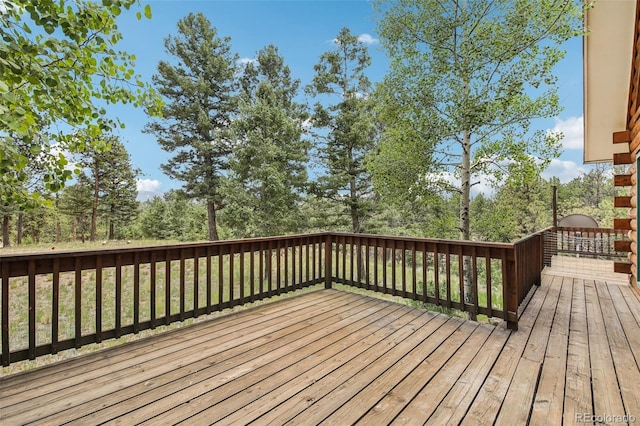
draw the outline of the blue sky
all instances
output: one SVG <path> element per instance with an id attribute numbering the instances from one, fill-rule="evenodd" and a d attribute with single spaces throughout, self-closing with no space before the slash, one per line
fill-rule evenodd
<path id="1" fill-rule="evenodd" d="M 386 72 L 388 61 L 377 40 L 373 8 L 367 0 L 326 0 L 252 1 L 236 0 L 222 1 L 214 0 L 204 1 L 153 0 L 148 2 L 152 7 L 153 19 L 137 21 L 133 10 L 118 17 L 119 28 L 124 37 L 119 48 L 137 56 L 136 70 L 149 82 L 159 61 L 170 58 L 164 51 L 163 41 L 165 37 L 176 32 L 176 22 L 191 12 L 202 12 L 218 30 L 219 36 L 230 36 L 232 49 L 242 58 L 253 58 L 258 50 L 270 43 L 276 45 L 292 71 L 293 76 L 301 80 L 303 86 L 309 83 L 313 76 L 313 67 L 322 53 L 332 48 L 331 41 L 342 27 L 348 26 L 354 34 L 362 35 L 368 40 L 372 59 L 369 76 L 372 81 L 380 81 Z M 577 37 L 566 44 L 567 53 L 565 59 L 555 68 L 559 81 L 559 92 L 564 111 L 554 119 L 536 121 L 532 130 L 543 129 L 562 130 L 565 135 L 563 155 L 544 173 L 544 177 L 557 176 L 565 182 L 579 175 L 587 167 L 582 165 L 582 41 Z M 157 145 L 154 136 L 141 132 L 148 119 L 143 111 L 126 106 L 111 108 L 110 115 L 119 117 L 127 128 L 118 132 L 131 154 L 133 164 L 144 172 L 138 183 L 138 190 L 161 192 L 180 187 L 182 183 L 172 180 L 162 173 L 159 166 L 170 156 Z M 488 188 L 480 186 L 479 190 L 487 192 Z"/>

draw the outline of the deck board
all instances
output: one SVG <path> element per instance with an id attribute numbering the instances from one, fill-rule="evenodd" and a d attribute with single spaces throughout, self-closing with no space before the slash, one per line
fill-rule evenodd
<path id="1" fill-rule="evenodd" d="M 640 305 L 638 294 L 615 277 L 609 282 L 598 275 L 597 280 L 549 271 L 522 311 L 517 332 L 465 320 L 359 294 L 333 290 L 321 290 L 271 303 L 116 347 L 0 379 L 0 421 L 3 425 L 24 424 L 200 424 L 366 424 L 575 424 L 580 414 L 609 415 L 632 415 L 640 419 Z"/>
<path id="2" fill-rule="evenodd" d="M 587 413 L 593 413 L 589 348 L 585 298 L 584 279 L 575 279 L 571 309 L 571 318 L 569 326 L 569 338 L 567 352 L 567 362 L 565 374 L 565 389 L 563 421 L 570 424 L 574 422 L 578 414 Z"/>
<path id="3" fill-rule="evenodd" d="M 573 293 L 573 278 L 563 278 L 562 286 L 552 327 L 541 373 L 540 381 L 533 406 L 531 420 L 532 424 L 562 424 L 562 419 L 564 398 L 569 330 Z"/>
<path id="4" fill-rule="evenodd" d="M 592 280 L 585 280 L 585 293 L 587 312 L 587 321 L 589 341 L 589 348 L 591 363 L 592 389 L 596 390 L 593 394 L 594 414 L 599 415 L 605 414 L 609 415 L 613 413 L 623 415 L 624 409 L 610 347 L 607 338 L 605 323 L 597 296 L 596 283 Z"/>

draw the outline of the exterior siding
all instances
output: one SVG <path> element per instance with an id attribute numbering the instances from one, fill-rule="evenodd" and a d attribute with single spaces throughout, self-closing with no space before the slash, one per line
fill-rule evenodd
<path id="1" fill-rule="evenodd" d="M 636 21 L 634 35 L 634 42 L 628 104 L 628 112 L 627 129 L 621 129 L 619 130 L 629 132 L 628 139 L 629 151 L 632 155 L 633 162 L 629 167 L 626 173 L 631 176 L 631 180 L 629 188 L 630 203 L 631 207 L 627 209 L 627 213 L 626 217 L 631 220 L 631 228 L 628 232 L 629 239 L 631 240 L 629 255 L 630 264 L 629 269 L 631 283 L 637 290 L 639 281 L 638 272 L 638 175 L 637 165 L 640 154 L 640 0 L 636 0 Z"/>

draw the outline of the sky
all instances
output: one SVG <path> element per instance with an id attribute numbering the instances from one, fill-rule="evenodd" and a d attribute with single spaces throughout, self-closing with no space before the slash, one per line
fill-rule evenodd
<path id="1" fill-rule="evenodd" d="M 245 60 L 254 58 L 257 51 L 269 44 L 276 45 L 295 78 L 301 79 L 302 87 L 311 82 L 314 66 L 323 52 L 332 49 L 332 41 L 343 27 L 347 27 L 367 43 L 373 61 L 367 76 L 374 82 L 381 81 L 387 70 L 388 60 L 377 39 L 373 7 L 368 0 L 292 0 L 284 1 L 212 0 L 190 1 L 168 0 L 141 1 L 141 10 L 147 2 L 152 8 L 152 19 L 138 21 L 135 17 L 136 8 L 120 16 L 117 22 L 123 37 L 118 48 L 136 56 L 136 70 L 145 80 L 150 82 L 160 60 L 172 60 L 164 49 L 164 38 L 176 33 L 177 21 L 192 12 L 202 12 L 218 30 L 218 36 L 230 36 L 232 50 Z M 564 133 L 563 152 L 543 174 L 544 178 L 559 177 L 561 182 L 566 182 L 578 176 L 589 168 L 582 163 L 583 121 L 582 39 L 576 38 L 566 43 L 566 56 L 556 67 L 559 94 L 563 110 L 558 117 L 534 121 L 531 130 L 559 130 Z M 159 166 L 171 156 L 160 148 L 153 135 L 141 132 L 149 119 L 144 112 L 129 106 L 110 107 L 109 114 L 120 119 L 127 128 L 118 132 L 131 155 L 133 165 L 143 171 L 138 181 L 138 190 L 160 193 L 181 187 L 181 183 L 163 174 Z M 492 193 L 488 183 L 482 182 L 475 192 Z"/>

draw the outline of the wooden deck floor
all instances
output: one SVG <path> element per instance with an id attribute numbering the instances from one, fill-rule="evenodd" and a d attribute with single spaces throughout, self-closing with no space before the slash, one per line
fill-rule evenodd
<path id="1" fill-rule="evenodd" d="M 32 423 L 45 424 L 183 424 L 363 424 L 540 424 L 553 425 L 591 423 L 587 415 L 603 416 L 594 420 L 622 420 L 625 413 L 640 419 L 640 299 L 628 286 L 548 274 L 522 314 L 519 331 L 511 333 L 504 328 L 470 322 L 356 294 L 323 289 L 122 346 L 2 379 L 0 386 L 0 422 L 4 425 Z"/>

